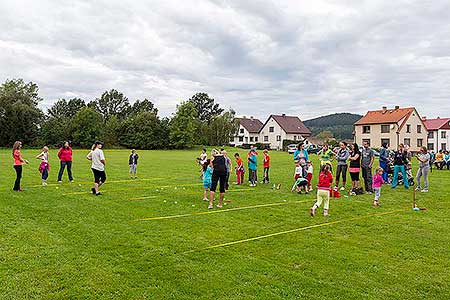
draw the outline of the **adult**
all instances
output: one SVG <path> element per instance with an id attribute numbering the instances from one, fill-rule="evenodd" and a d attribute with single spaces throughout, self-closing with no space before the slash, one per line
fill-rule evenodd
<path id="1" fill-rule="evenodd" d="M 321 163 L 321 166 L 328 164 L 330 167 L 330 172 L 332 172 L 332 162 L 331 164 L 332 157 L 334 154 L 332 150 L 328 148 L 330 147 L 329 146 L 326 142 L 318 153 L 319 158 Z"/>
<path id="2" fill-rule="evenodd" d="M 14 185 L 13 190 L 18 192 L 22 192 L 21 186 L 22 170 L 22 166 L 24 163 L 27 164 L 29 163 L 28 160 L 22 158 L 21 151 L 20 151 L 22 147 L 22 143 L 21 141 L 17 141 L 13 144 L 12 155 L 14 160 L 14 164 L 13 166 L 16 172 L 16 179 Z"/>
<path id="3" fill-rule="evenodd" d="M 363 194 L 362 193 L 362 192 L 359 178 L 361 166 L 361 155 L 358 144 L 354 142 L 351 146 L 351 153 L 349 158 L 350 162 L 349 167 L 349 171 L 352 182 L 352 186 L 351 195 Z"/>
<path id="4" fill-rule="evenodd" d="M 227 175 L 226 160 L 223 154 L 213 148 L 211 161 L 213 166 L 213 171 L 211 183 L 210 194 L 210 200 L 209 204 L 208 209 L 213 209 L 213 203 L 215 196 L 216 189 L 218 184 L 220 184 L 220 194 L 218 208 L 222 208 L 225 191 Z"/>
<path id="5" fill-rule="evenodd" d="M 416 190 L 419 191 L 424 192 L 428 192 L 429 185 L 428 178 L 429 173 L 430 169 L 430 155 L 427 150 L 427 148 L 423 146 L 420 150 L 421 151 L 417 154 L 417 158 L 419 162 L 419 168 L 416 175 L 417 185 Z M 421 177 L 423 177 L 424 181 L 423 189 L 421 190 Z"/>
<path id="6" fill-rule="evenodd" d="M 436 152 L 435 159 L 434 163 L 437 169 L 442 170 L 445 164 L 444 159 L 444 155 L 442 151 L 443 150 L 439 150 L 437 154 Z"/>
<path id="7" fill-rule="evenodd" d="M 350 155 L 350 151 L 349 151 L 347 146 L 348 146 L 346 142 L 340 142 L 339 145 L 339 149 L 336 154 L 337 165 L 336 176 L 335 187 L 339 187 L 340 176 L 341 178 L 342 176 L 342 185 L 340 189 L 341 190 L 345 190 L 347 174 L 348 165 L 347 164 L 347 160 L 349 159 Z"/>
<path id="8" fill-rule="evenodd" d="M 294 153 L 293 158 L 296 163 L 298 161 L 303 170 L 303 172 L 302 176 L 305 177 L 306 175 L 306 169 L 307 161 L 309 161 L 309 157 L 308 153 L 306 149 L 304 149 L 304 145 L 303 143 L 299 143 L 295 152 Z"/>
<path id="9" fill-rule="evenodd" d="M 62 177 L 65 169 L 67 166 L 67 171 L 68 177 L 70 182 L 73 182 L 72 169 L 72 149 L 70 145 L 68 141 L 64 142 L 62 147 L 58 151 L 57 155 L 60 161 L 60 169 L 58 175 L 58 182 L 61 183 L 62 181 Z"/>
<path id="10" fill-rule="evenodd" d="M 428 154 L 430 154 L 430 173 L 431 173 L 433 169 L 433 165 L 435 161 L 435 155 L 434 151 L 432 151 Z"/>
<path id="11" fill-rule="evenodd" d="M 221 152 L 225 158 L 226 165 L 227 177 L 226 176 L 225 190 L 228 190 L 229 188 L 229 180 L 232 168 L 232 162 L 229 156 L 228 155 L 227 151 L 222 149 Z"/>
<path id="12" fill-rule="evenodd" d="M 398 184 L 398 173 L 401 172 L 402 174 L 404 187 L 407 189 L 409 188 L 409 183 L 406 172 L 407 158 L 407 154 L 406 152 L 403 144 L 400 144 L 398 150 L 395 152 L 394 157 L 394 171 L 392 184 L 392 188 L 396 188 Z"/>
<path id="13" fill-rule="evenodd" d="M 388 181 L 388 161 L 389 163 L 388 146 L 389 146 L 387 143 L 383 143 L 382 146 L 381 150 L 380 148 L 379 163 L 380 166 L 383 170 L 383 175 L 382 173 L 383 180 L 386 184 Z"/>
<path id="14" fill-rule="evenodd" d="M 366 193 L 372 194 L 371 193 L 373 192 L 372 185 L 372 167 L 374 159 L 374 154 L 373 150 L 369 147 L 369 143 L 365 140 L 363 143 L 363 148 L 361 154 L 361 162 L 362 176 L 364 180 L 365 189 Z"/>
<path id="15" fill-rule="evenodd" d="M 93 146 L 90 152 L 87 156 L 87 159 L 91 161 L 91 167 L 94 177 L 94 182 L 93 186 L 91 190 L 93 194 L 97 196 L 102 195 L 99 190 L 100 186 L 106 181 L 105 165 L 106 165 L 105 157 L 103 151 L 102 152 L 103 143 L 99 141 L 96 141 Z"/>

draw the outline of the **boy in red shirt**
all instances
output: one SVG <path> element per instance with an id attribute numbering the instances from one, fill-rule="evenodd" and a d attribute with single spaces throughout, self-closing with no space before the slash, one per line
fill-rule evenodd
<path id="1" fill-rule="evenodd" d="M 263 152 L 264 157 L 263 160 L 264 174 L 262 183 L 270 183 L 269 177 L 270 161 L 270 157 L 267 149 L 266 148 Z"/>
<path id="2" fill-rule="evenodd" d="M 237 166 L 236 167 L 237 185 L 240 185 L 244 183 L 244 176 L 245 170 L 243 165 L 243 161 L 239 154 L 240 153 L 235 153 L 234 158 L 235 156 Z"/>
<path id="3" fill-rule="evenodd" d="M 319 176 L 317 196 L 317 201 L 310 210 L 310 214 L 313 218 L 315 215 L 315 211 L 324 201 L 324 216 L 328 216 L 329 204 L 331 185 L 333 181 L 333 177 L 330 171 L 330 165 L 326 164 L 322 166 Z"/>

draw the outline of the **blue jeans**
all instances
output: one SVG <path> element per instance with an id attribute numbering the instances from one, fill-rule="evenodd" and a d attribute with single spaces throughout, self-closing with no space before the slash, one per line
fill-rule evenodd
<path id="1" fill-rule="evenodd" d="M 388 177 L 387 162 L 381 161 L 380 162 L 380 166 L 383 170 L 382 179 L 383 177 L 384 182 L 388 183 Z"/>
<path id="2" fill-rule="evenodd" d="M 395 165 L 394 168 L 394 174 L 392 184 L 392 188 L 395 188 L 398 184 L 398 173 L 401 172 L 402 172 L 404 186 L 405 188 L 409 188 L 409 184 L 406 172 L 405 166 L 403 165 Z"/>
<path id="3" fill-rule="evenodd" d="M 69 179 L 69 181 L 72 181 L 73 179 L 71 168 L 72 166 L 72 161 L 61 161 L 60 164 L 60 169 L 58 175 L 58 181 L 62 181 L 62 177 L 64 172 L 65 167 L 67 166 L 67 171 Z"/>

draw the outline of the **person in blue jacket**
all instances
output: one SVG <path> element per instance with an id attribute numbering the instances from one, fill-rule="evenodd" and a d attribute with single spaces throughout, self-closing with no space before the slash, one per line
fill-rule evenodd
<path id="1" fill-rule="evenodd" d="M 303 170 L 303 172 L 302 176 L 305 177 L 306 177 L 307 163 L 309 160 L 309 158 L 308 153 L 306 149 L 304 149 L 304 145 L 303 143 L 299 143 L 293 157 L 294 158 L 294 162 L 297 162 L 298 161 Z"/>
<path id="2" fill-rule="evenodd" d="M 388 181 L 388 162 L 389 158 L 388 151 L 388 145 L 387 143 L 383 143 L 380 151 L 379 158 L 379 162 L 380 166 L 383 170 L 383 172 L 382 177 L 384 182 L 387 183 Z"/>
<path id="3" fill-rule="evenodd" d="M 255 185 L 256 187 L 257 177 L 257 156 L 256 149 L 254 148 L 252 148 L 249 153 L 248 156 L 248 166 L 249 172 L 250 186 L 254 187 Z"/>

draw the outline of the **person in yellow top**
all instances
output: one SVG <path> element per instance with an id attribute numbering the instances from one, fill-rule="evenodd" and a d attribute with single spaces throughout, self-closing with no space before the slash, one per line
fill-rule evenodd
<path id="1" fill-rule="evenodd" d="M 323 166 L 327 164 L 330 166 L 330 170 L 331 170 L 332 164 L 331 162 L 334 155 L 333 151 L 330 149 L 328 144 L 324 144 L 322 148 L 318 153 L 319 158 L 321 162 L 321 166 Z"/>
<path id="2" fill-rule="evenodd" d="M 436 152 L 435 161 L 435 165 L 437 169 L 442 170 L 445 164 L 444 157 L 444 155 L 441 149 L 437 154 Z"/>

